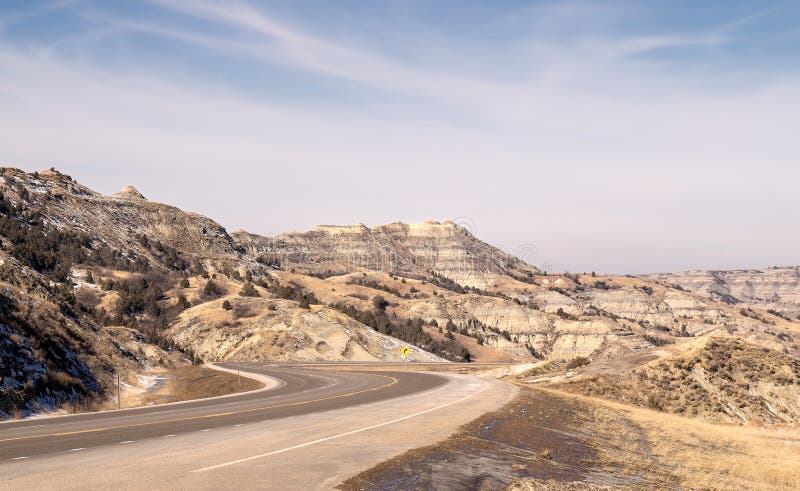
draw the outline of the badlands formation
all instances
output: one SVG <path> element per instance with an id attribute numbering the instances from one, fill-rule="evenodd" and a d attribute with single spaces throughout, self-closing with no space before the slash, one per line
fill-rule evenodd
<path id="1" fill-rule="evenodd" d="M 580 362 L 619 370 L 676 356 L 706 339 L 729 338 L 787 357 L 800 356 L 800 304 L 797 267 L 759 271 L 693 272 L 636 277 L 611 275 L 547 273 L 485 243 L 454 222 L 395 223 L 381 226 L 320 226 L 312 230 L 265 237 L 243 231 L 231 232 L 207 217 L 149 200 L 131 186 L 113 195 L 103 195 L 54 170 L 32 173 L 5 167 L 0 172 L 0 307 L 0 348 L 4 395 L 0 412 L 5 415 L 30 412 L 108 395 L 113 372 L 197 361 L 240 360 L 400 360 L 399 346 L 410 345 L 414 361 Z"/>

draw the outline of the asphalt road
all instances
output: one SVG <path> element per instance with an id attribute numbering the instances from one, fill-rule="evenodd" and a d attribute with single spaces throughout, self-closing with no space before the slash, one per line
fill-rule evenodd
<path id="1" fill-rule="evenodd" d="M 359 406 L 431 390 L 448 382 L 447 377 L 428 372 L 376 371 L 343 372 L 253 363 L 224 363 L 219 366 L 270 376 L 280 382 L 278 386 L 269 390 L 219 398 L 194 401 L 180 404 L 10 422 L 0 424 L 0 462 L 15 460 L 31 460 L 51 454 L 82 451 L 99 447 L 160 438 L 167 438 L 193 432 L 210 431 L 216 428 L 237 426 Z"/>

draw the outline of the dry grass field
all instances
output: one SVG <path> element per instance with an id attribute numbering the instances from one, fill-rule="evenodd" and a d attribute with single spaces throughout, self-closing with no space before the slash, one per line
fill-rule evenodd
<path id="1" fill-rule="evenodd" d="M 735 338 L 712 337 L 698 340 L 695 347 L 671 357 L 612 375 L 583 377 L 561 384 L 560 388 L 573 392 L 600 397 L 680 415 L 703 418 L 710 421 L 736 423 L 760 422 L 768 424 L 800 423 L 800 360 L 785 354 Z"/>
<path id="2" fill-rule="evenodd" d="M 350 490 L 386 489 L 511 489 L 516 490 L 629 489 L 794 490 L 800 480 L 800 428 L 788 425 L 722 424 L 549 388 L 540 388 L 524 382 L 524 377 L 515 377 L 512 381 L 520 386 L 518 398 L 499 410 L 486 415 L 461 428 L 458 433 L 438 444 L 408 452 L 348 480 L 339 487 Z"/>
<path id="3" fill-rule="evenodd" d="M 549 395 L 577 399 L 588 409 L 587 426 L 595 435 L 594 448 L 602 465 L 609 469 L 620 469 L 625 473 L 633 475 L 658 469 L 665 479 L 664 486 L 675 479 L 681 488 L 704 489 L 742 489 L 785 490 L 796 489 L 800 479 L 800 428 L 784 426 L 739 425 L 710 423 L 699 419 L 683 417 L 649 409 L 629 406 L 604 400 L 554 392 Z"/>

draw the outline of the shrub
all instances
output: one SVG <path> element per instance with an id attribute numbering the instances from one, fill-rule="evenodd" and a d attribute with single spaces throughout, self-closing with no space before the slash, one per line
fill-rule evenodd
<path id="1" fill-rule="evenodd" d="M 245 283 L 239 293 L 240 296 L 245 297 L 260 297 L 259 293 L 255 287 L 251 282 L 245 282 Z"/>
<path id="2" fill-rule="evenodd" d="M 291 283 L 288 285 L 273 283 L 268 283 L 260 280 L 259 285 L 279 298 L 291 300 L 298 302 L 304 301 L 308 305 L 321 303 L 312 292 L 305 293 L 301 286 Z"/>
<path id="3" fill-rule="evenodd" d="M 219 296 L 223 293 L 221 288 L 211 279 L 209 279 L 204 287 L 203 294 L 208 297 L 215 297 Z"/>
<path id="4" fill-rule="evenodd" d="M 388 302 L 380 295 L 376 295 L 372 300 L 373 306 L 377 309 L 375 310 L 384 311 L 388 305 Z"/>
<path id="5" fill-rule="evenodd" d="M 222 308 L 225 310 L 231 310 L 234 308 L 228 300 L 224 300 L 222 304 Z"/>
<path id="6" fill-rule="evenodd" d="M 162 288 L 145 278 L 138 278 L 112 283 L 112 289 L 118 292 L 120 298 L 117 307 L 119 315 L 128 315 L 144 313 L 145 312 L 155 317 L 159 316 L 161 312 L 158 302 L 164 298 Z"/>
<path id="7" fill-rule="evenodd" d="M 642 337 L 647 341 L 654 346 L 662 346 L 674 343 L 674 341 L 670 339 L 658 336 L 647 334 L 643 334 Z"/>
<path id="8" fill-rule="evenodd" d="M 649 394 L 647 397 L 646 402 L 646 406 L 651 409 L 660 411 L 662 410 L 662 406 L 660 400 L 653 394 Z"/>
<path id="9" fill-rule="evenodd" d="M 177 301 L 177 306 L 182 310 L 184 310 L 190 307 L 191 305 L 184 295 L 180 294 Z"/>
<path id="10" fill-rule="evenodd" d="M 588 365 L 591 362 L 588 358 L 580 356 L 574 358 L 567 363 L 566 368 L 570 370 L 573 369 Z"/>
<path id="11" fill-rule="evenodd" d="M 190 284 L 188 278 L 184 278 L 181 282 L 181 287 L 185 289 L 190 287 Z"/>
<path id="12" fill-rule="evenodd" d="M 564 311 L 563 308 L 559 308 L 556 313 L 556 315 L 557 315 L 563 319 L 570 320 L 574 320 L 578 319 L 574 316 Z"/>
<path id="13" fill-rule="evenodd" d="M 349 281 L 348 283 L 362 286 L 383 291 L 399 297 L 402 296 L 398 290 L 368 279 L 357 279 L 357 278 Z"/>
<path id="14" fill-rule="evenodd" d="M 652 287 L 646 286 L 640 286 L 639 289 L 648 295 L 652 296 L 654 292 L 654 290 Z"/>

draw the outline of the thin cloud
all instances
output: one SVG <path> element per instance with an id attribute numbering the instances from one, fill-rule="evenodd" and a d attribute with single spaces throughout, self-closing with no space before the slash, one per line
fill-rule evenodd
<path id="1" fill-rule="evenodd" d="M 660 49 L 725 47 L 737 33 L 667 32 L 642 37 L 601 31 L 560 40 L 539 32 L 494 45 L 495 59 L 484 51 L 467 70 L 448 59 L 460 40 L 442 41 L 435 63 L 420 64 L 413 56 L 400 58 L 366 45 L 341 42 L 315 31 L 302 29 L 241 3 L 222 18 L 219 5 L 202 1 L 164 7 L 181 16 L 123 17 L 102 9 L 77 11 L 106 41 L 118 41 L 129 47 L 144 39 L 168 52 L 180 43 L 181 52 L 196 51 L 228 63 L 256 64 L 276 78 L 289 66 L 306 70 L 310 83 L 328 76 L 348 81 L 341 97 L 314 93 L 288 101 L 265 90 L 254 95 L 223 82 L 194 81 L 207 67 L 196 67 L 178 77 L 140 55 L 116 61 L 112 69 L 96 56 L 97 37 L 70 37 L 68 58 L 59 44 L 4 42 L 0 47 L 0 160 L 32 169 L 57 165 L 106 193 L 133 183 L 151 198 L 208 214 L 232 229 L 242 227 L 257 233 L 309 228 L 317 223 L 390 222 L 466 216 L 478 224 L 483 239 L 508 245 L 535 244 L 543 260 L 558 269 L 639 272 L 685 268 L 688 263 L 719 267 L 791 263 L 800 236 L 781 215 L 800 208 L 792 183 L 797 180 L 794 122 L 800 114 L 800 83 L 790 71 L 753 83 L 730 87 L 724 76 L 702 81 L 661 67 L 646 55 Z M 683 263 L 674 256 L 677 249 L 696 252 Z M 213 23 L 214 29 L 197 29 L 190 19 Z M 491 70 L 501 64 L 516 64 L 500 76 Z M 364 95 L 369 87 L 382 92 L 375 102 Z M 692 249 L 690 239 L 706 245 Z"/>

